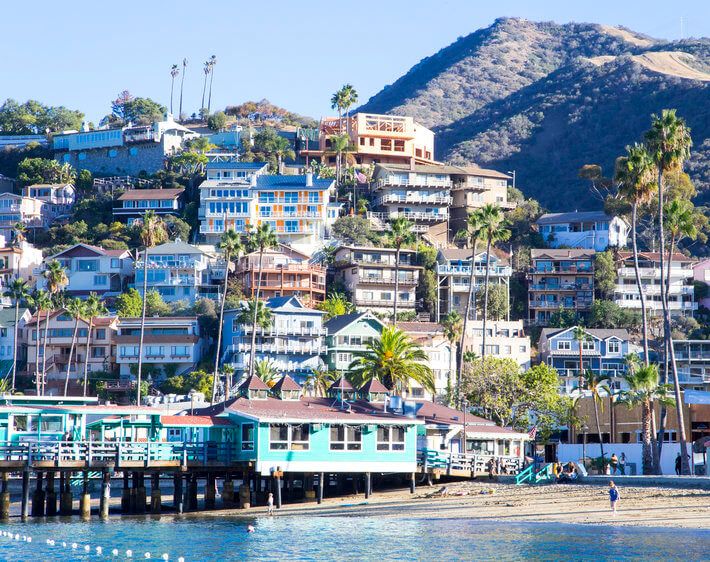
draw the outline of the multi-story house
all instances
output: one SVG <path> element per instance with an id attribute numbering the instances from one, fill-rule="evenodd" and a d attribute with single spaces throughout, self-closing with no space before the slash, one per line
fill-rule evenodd
<path id="1" fill-rule="evenodd" d="M 76 199 L 76 191 L 74 187 L 70 182 L 65 184 L 35 184 L 25 187 L 24 192 L 24 196 L 44 201 L 44 209 L 50 220 L 67 218 L 73 207 Z"/>
<path id="2" fill-rule="evenodd" d="M 434 378 L 435 392 L 433 396 L 413 380 L 410 384 L 411 396 L 415 398 L 440 399 L 446 396 L 455 385 L 456 363 L 456 356 L 455 349 L 445 335 L 443 325 L 432 322 L 398 322 L 397 327 L 404 332 L 417 344 L 422 348 L 427 357 L 426 363 L 432 371 Z"/>
<path id="3" fill-rule="evenodd" d="M 32 316 L 28 308 L 20 308 L 18 318 L 18 342 L 15 341 L 15 311 L 14 307 L 0 307 L 0 376 L 4 378 L 11 374 L 12 368 L 13 356 L 16 350 L 17 372 L 23 371 L 27 358 L 27 342 L 22 336 L 25 326 Z"/>
<path id="4" fill-rule="evenodd" d="M 396 250 L 391 248 L 377 248 L 353 246 L 342 246 L 335 251 L 334 262 L 335 280 L 342 282 L 358 312 L 368 310 L 389 315 L 393 314 L 396 266 Z M 399 272 L 398 312 L 416 311 L 416 289 L 422 267 L 416 266 L 416 251 L 403 249 L 400 253 Z"/>
<path id="5" fill-rule="evenodd" d="M 486 352 L 488 356 L 511 358 L 515 360 L 522 368 L 526 369 L 530 367 L 531 359 L 531 344 L 529 336 L 525 336 L 523 320 L 508 321 L 504 320 L 488 320 L 486 324 Z M 480 357 L 483 352 L 483 320 L 469 320 L 464 345 L 464 351 L 471 351 Z"/>
<path id="6" fill-rule="evenodd" d="M 0 196 L 0 235 L 4 236 L 6 241 L 13 240 L 15 235 L 14 228 L 18 223 L 22 223 L 27 229 L 43 229 L 49 227 L 50 215 L 45 202 L 39 199 L 19 195 L 11 193 L 2 193 Z"/>
<path id="7" fill-rule="evenodd" d="M 184 141 L 199 137 L 196 133 L 174 121 L 172 115 L 167 114 L 164 120 L 143 126 L 130 126 L 114 129 L 101 129 L 60 134 L 55 134 L 52 139 L 55 159 L 61 163 L 67 163 L 76 169 L 86 169 L 99 176 L 126 175 L 137 176 L 142 172 L 153 174 L 163 169 L 168 157 L 177 153 L 182 149 Z"/>
<path id="8" fill-rule="evenodd" d="M 265 302 L 271 313 L 271 324 L 267 329 L 257 327 L 255 357 L 256 361 L 269 361 L 278 372 L 287 373 L 301 382 L 316 369 L 322 368 L 323 362 L 320 356 L 325 353 L 325 331 L 322 320 L 324 312 L 308 308 L 296 297 L 274 297 Z M 252 332 L 252 323 L 240 324 L 239 317 L 241 310 L 233 309 L 225 312 L 223 330 L 223 343 L 222 352 L 223 362 L 233 366 L 237 374 L 236 380 L 249 369 Z"/>
<path id="9" fill-rule="evenodd" d="M 450 226 L 451 232 L 455 233 L 466 228 L 466 219 L 471 212 L 487 204 L 493 204 L 503 209 L 508 210 L 515 207 L 515 202 L 508 202 L 508 183 L 512 178 L 507 174 L 493 170 L 481 168 L 477 166 L 458 166 L 458 172 L 451 175 L 452 181 L 451 194 L 452 200 L 450 208 Z"/>
<path id="10" fill-rule="evenodd" d="M 672 257 L 670 271 L 669 296 L 669 308 L 671 316 L 675 317 L 684 316 L 692 316 L 698 305 L 694 300 L 694 288 L 693 284 L 694 274 L 693 266 L 696 260 L 676 252 Z M 641 252 L 638 259 L 639 265 L 639 272 L 646 302 L 646 308 L 652 316 L 662 315 L 663 311 L 661 297 L 660 254 L 652 252 Z M 614 295 L 615 301 L 620 307 L 641 310 L 640 295 L 636 281 L 633 254 L 629 252 L 621 252 L 619 256 L 620 264 Z M 664 256 L 664 275 L 668 275 L 667 262 L 667 256 Z"/>
<path id="11" fill-rule="evenodd" d="M 438 319 L 441 320 L 448 312 L 456 311 L 463 317 L 465 313 L 471 276 L 472 261 L 474 278 L 473 300 L 470 312 L 471 317 L 476 319 L 478 315 L 476 304 L 483 302 L 483 291 L 486 273 L 486 251 L 479 252 L 472 260 L 472 249 L 447 248 L 438 250 L 436 267 L 438 295 L 437 303 L 438 309 Z M 509 254 L 492 247 L 491 257 L 488 265 L 489 277 L 489 284 L 500 284 L 504 286 L 509 295 L 509 286 L 512 273 Z"/>
<path id="12" fill-rule="evenodd" d="M 673 340 L 674 349 L 678 374 L 679 382 L 688 388 L 705 391 L 710 389 L 710 340 Z"/>
<path id="13" fill-rule="evenodd" d="M 382 230 L 387 229 L 387 222 L 398 217 L 404 217 L 414 223 L 414 231 L 427 232 L 432 225 L 448 222 L 451 200 L 450 191 L 452 183 L 450 174 L 459 169 L 449 166 L 439 165 L 377 164 L 375 168 L 373 179 L 374 202 L 376 210 L 367 214 L 373 229 Z"/>
<path id="14" fill-rule="evenodd" d="M 261 259 L 261 276 L 259 267 L 260 257 L 258 252 L 253 252 L 241 257 L 236 267 L 236 278 L 240 280 L 244 292 L 252 299 L 255 295 L 257 286 L 259 286 L 259 296 L 263 299 L 285 296 L 296 296 L 309 305 L 325 300 L 326 276 L 326 271 L 323 266 L 310 262 L 309 257 L 284 245 L 280 245 L 278 249 L 265 250 Z"/>
<path id="15" fill-rule="evenodd" d="M 332 150 L 330 140 L 333 135 L 348 134 L 353 148 L 352 155 L 357 164 L 367 165 L 381 163 L 392 163 L 409 164 L 413 162 L 430 163 L 434 161 L 434 133 L 410 117 L 361 113 L 357 113 L 348 117 L 327 117 L 320 121 L 317 146 L 301 151 L 302 156 L 312 158 L 320 158 L 324 164 L 335 165 L 335 154 Z"/>
<path id="16" fill-rule="evenodd" d="M 130 227 L 136 220 L 140 220 L 146 211 L 151 210 L 160 215 L 178 215 L 183 206 L 183 187 L 174 189 L 131 189 L 120 195 L 113 210 L 115 220 L 125 221 Z"/>
<path id="17" fill-rule="evenodd" d="M 554 313 L 561 309 L 575 312 L 581 319 L 588 315 L 592 305 L 594 292 L 594 250 L 568 249 L 531 249 L 531 266 L 528 278 L 528 297 L 529 321 L 542 325 L 547 324 Z"/>
<path id="18" fill-rule="evenodd" d="M 620 217 L 610 217 L 602 211 L 590 212 L 575 212 L 564 213 L 550 213 L 542 215 L 536 222 L 539 232 L 547 244 L 552 248 L 567 247 L 586 249 L 592 249 L 600 252 L 605 250 L 609 247 L 621 248 L 626 246 L 630 230 L 628 223 Z"/>
<path id="19" fill-rule="evenodd" d="M 25 241 L 15 243 L 7 244 L 0 248 L 0 294 L 4 294 L 7 289 L 9 283 L 15 278 L 20 277 L 26 281 L 32 288 L 36 283 L 35 271 L 43 262 L 42 251 Z"/>
<path id="20" fill-rule="evenodd" d="M 133 258 L 128 250 L 108 250 L 87 244 L 79 243 L 61 252 L 49 257 L 41 267 L 34 269 L 38 288 L 46 288 L 46 281 L 42 275 L 47 263 L 56 260 L 65 268 L 69 283 L 64 289 L 69 295 L 82 297 L 94 292 L 102 296 L 114 296 L 122 292 L 127 286 L 128 280 L 133 274 Z"/>
<path id="21" fill-rule="evenodd" d="M 538 349 L 540 361 L 556 369 L 560 377 L 562 393 L 569 394 L 579 386 L 580 372 L 580 344 L 582 353 L 582 364 L 585 371 L 590 370 L 596 374 L 610 379 L 612 389 L 616 390 L 628 388 L 623 378 L 627 370 L 626 355 L 640 352 L 640 347 L 631 342 L 629 332 L 624 329 L 585 329 L 586 339 L 580 341 L 575 338 L 575 327 L 561 329 L 557 328 L 543 328 L 538 344 Z"/>
<path id="22" fill-rule="evenodd" d="M 694 281 L 702 285 L 706 285 L 705 297 L 697 299 L 698 305 L 710 309 L 710 285 L 710 259 L 705 259 L 693 265 Z"/>
<path id="23" fill-rule="evenodd" d="M 342 373 L 349 370 L 350 365 L 359 353 L 363 353 L 369 343 L 380 337 L 385 324 L 370 312 L 358 312 L 330 318 L 324 325 L 327 333 L 326 341 L 327 351 L 325 359 L 326 365 L 329 370 L 337 371 Z"/>
<path id="24" fill-rule="evenodd" d="M 144 342 L 142 357 L 143 365 L 152 373 L 152 377 L 179 375 L 192 371 L 201 359 L 205 349 L 210 343 L 201 337 L 199 323 L 196 315 L 187 317 L 149 317 L 145 319 Z M 121 377 L 128 378 L 136 374 L 135 370 L 141 350 L 139 346 L 141 326 L 141 318 L 125 318 L 120 318 L 117 335 L 115 339 L 117 352 L 116 357 Z"/>
<path id="25" fill-rule="evenodd" d="M 219 299 L 227 267 L 226 261 L 213 252 L 208 252 L 199 247 L 190 245 L 179 240 L 173 241 L 148 249 L 147 284 L 148 290 L 156 290 L 166 302 L 185 300 L 192 302 L 201 298 Z M 135 267 L 135 287 L 142 296 L 144 282 L 144 252 L 140 252 Z"/>

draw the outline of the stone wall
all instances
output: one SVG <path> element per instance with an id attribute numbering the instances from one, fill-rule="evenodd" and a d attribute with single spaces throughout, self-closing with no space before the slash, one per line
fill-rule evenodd
<path id="1" fill-rule="evenodd" d="M 125 175 L 137 176 L 141 172 L 153 174 L 163 169 L 166 155 L 174 151 L 174 147 L 168 147 L 167 152 L 163 141 L 159 143 L 144 143 L 125 146 L 76 151 L 57 151 L 54 158 L 61 163 L 67 162 L 77 170 L 86 169 L 96 176 Z M 78 157 L 84 155 L 83 160 Z"/>

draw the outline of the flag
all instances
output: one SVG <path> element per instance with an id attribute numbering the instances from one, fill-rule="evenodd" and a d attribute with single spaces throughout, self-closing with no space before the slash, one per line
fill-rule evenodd
<path id="1" fill-rule="evenodd" d="M 367 183 L 367 178 L 364 174 L 360 172 L 356 172 L 355 175 L 358 182 L 362 184 Z"/>
<path id="2" fill-rule="evenodd" d="M 537 427 L 536 425 L 529 431 L 528 435 L 530 440 L 535 440 L 537 432 Z"/>

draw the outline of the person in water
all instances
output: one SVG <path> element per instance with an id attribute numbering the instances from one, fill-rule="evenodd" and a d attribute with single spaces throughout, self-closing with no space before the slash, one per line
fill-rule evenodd
<path id="1" fill-rule="evenodd" d="M 613 481 L 609 481 L 609 489 L 608 494 L 609 492 L 610 503 L 613 515 L 615 516 L 617 512 L 617 504 L 620 498 L 618 489 Z"/>
<path id="2" fill-rule="evenodd" d="M 254 533 L 255 531 L 255 530 L 254 526 L 250 524 L 247 528 L 247 533 Z"/>

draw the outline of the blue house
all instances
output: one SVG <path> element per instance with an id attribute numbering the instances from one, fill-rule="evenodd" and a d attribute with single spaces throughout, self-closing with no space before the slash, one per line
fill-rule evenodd
<path id="1" fill-rule="evenodd" d="M 627 370 L 625 358 L 629 353 L 639 353 L 639 347 L 631 342 L 629 332 L 624 329 L 586 329 L 587 339 L 580 342 L 574 338 L 574 327 L 561 329 L 557 328 L 546 328 L 542 330 L 538 345 L 541 362 L 555 368 L 561 377 L 564 393 L 569 393 L 578 387 L 580 360 L 580 344 L 582 349 L 582 363 L 585 371 L 589 369 L 598 374 L 610 378 L 612 389 L 625 388 L 623 378 Z"/>

